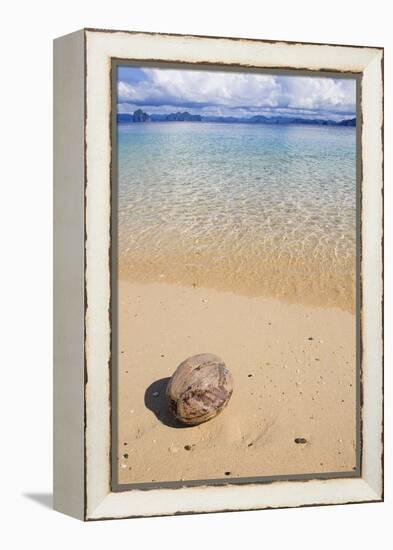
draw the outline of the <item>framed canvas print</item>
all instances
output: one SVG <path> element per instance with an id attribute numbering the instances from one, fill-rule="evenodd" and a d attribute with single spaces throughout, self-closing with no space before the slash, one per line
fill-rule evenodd
<path id="1" fill-rule="evenodd" d="M 383 495 L 383 50 L 379 48 L 85 29 L 54 40 L 55 329 L 54 334 L 54 508 L 84 520 L 382 501 Z"/>

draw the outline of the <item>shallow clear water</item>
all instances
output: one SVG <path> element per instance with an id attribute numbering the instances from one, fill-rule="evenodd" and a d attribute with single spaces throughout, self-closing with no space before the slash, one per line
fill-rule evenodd
<path id="1" fill-rule="evenodd" d="M 340 306 L 346 309 L 353 309 L 355 288 L 356 199 L 356 128 L 293 125 L 277 126 L 269 125 L 198 123 L 147 123 L 143 124 L 120 124 L 118 128 L 119 176 L 119 264 L 120 276 L 142 281 L 161 281 L 211 287 L 255 295 L 275 296 L 301 302 Z"/>

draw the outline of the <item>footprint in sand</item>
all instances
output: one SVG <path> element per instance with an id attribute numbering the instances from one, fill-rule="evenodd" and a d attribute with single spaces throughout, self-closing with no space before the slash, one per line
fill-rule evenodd
<path id="1" fill-rule="evenodd" d="M 272 439 L 273 435 L 273 429 L 276 423 L 277 418 L 271 418 L 269 419 L 263 419 L 259 425 L 255 426 L 255 428 L 244 435 L 243 440 L 248 448 L 259 448 L 266 445 Z"/>

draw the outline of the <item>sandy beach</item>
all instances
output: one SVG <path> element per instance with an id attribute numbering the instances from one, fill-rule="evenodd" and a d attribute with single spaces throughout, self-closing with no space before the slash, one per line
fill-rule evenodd
<path id="1" fill-rule="evenodd" d="M 122 67 L 118 74 L 120 88 L 133 97 L 145 98 L 135 106 L 122 102 L 117 125 L 117 153 L 116 240 L 114 247 L 117 321 L 114 326 L 117 391 L 116 468 L 118 484 L 132 484 L 344 473 L 356 475 L 357 389 L 356 361 L 357 159 L 356 108 L 350 117 L 347 104 L 341 121 L 336 108 L 344 96 L 356 103 L 356 80 L 334 78 L 319 82 L 317 88 L 330 90 L 321 96 L 314 112 L 291 117 L 279 110 L 261 114 L 261 101 L 270 96 L 265 80 L 276 87 L 282 105 L 288 102 L 288 89 L 310 100 L 318 80 L 292 76 L 253 75 L 192 71 Z M 169 378 L 183 360 L 203 352 L 220 356 L 233 376 L 233 394 L 222 414 L 194 428 L 178 425 L 167 409 L 165 391 Z M 161 97 L 169 102 L 151 105 L 150 92 L 159 95 L 173 77 L 184 85 Z M 212 105 L 189 110 L 189 98 L 197 97 L 207 84 Z M 237 119 L 232 108 L 225 114 L 221 112 L 231 94 L 242 115 Z M 332 90 L 336 90 L 335 112 L 329 112 Z M 249 79 L 245 96 L 239 105 L 244 78 Z M 218 118 L 205 110 L 221 111 Z M 171 109 L 167 117 L 160 104 Z"/>
<path id="2" fill-rule="evenodd" d="M 337 308 L 314 307 L 281 301 L 273 298 L 252 297 L 211 289 L 162 283 L 141 284 L 122 279 L 118 286 L 118 367 L 119 371 L 118 400 L 118 480 L 119 484 L 206 479 L 213 479 L 337 472 L 352 472 L 356 465 L 356 414 L 355 315 Z M 234 378 L 234 392 L 226 409 L 215 419 L 196 427 L 180 427 L 168 413 L 164 392 L 168 378 L 186 357 L 203 352 L 216 353 L 224 359 Z"/>

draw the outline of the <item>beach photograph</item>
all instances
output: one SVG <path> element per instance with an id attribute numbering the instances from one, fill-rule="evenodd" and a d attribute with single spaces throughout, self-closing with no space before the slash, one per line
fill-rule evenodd
<path id="1" fill-rule="evenodd" d="M 112 310 L 113 403 L 112 444 L 115 489 L 172 484 L 238 483 L 291 478 L 349 477 L 359 475 L 359 371 L 357 363 L 358 301 L 357 116 L 357 79 L 348 75 L 280 73 L 203 67 L 123 64 L 116 65 L 114 82 L 113 213 L 112 285 L 115 289 Z"/>

